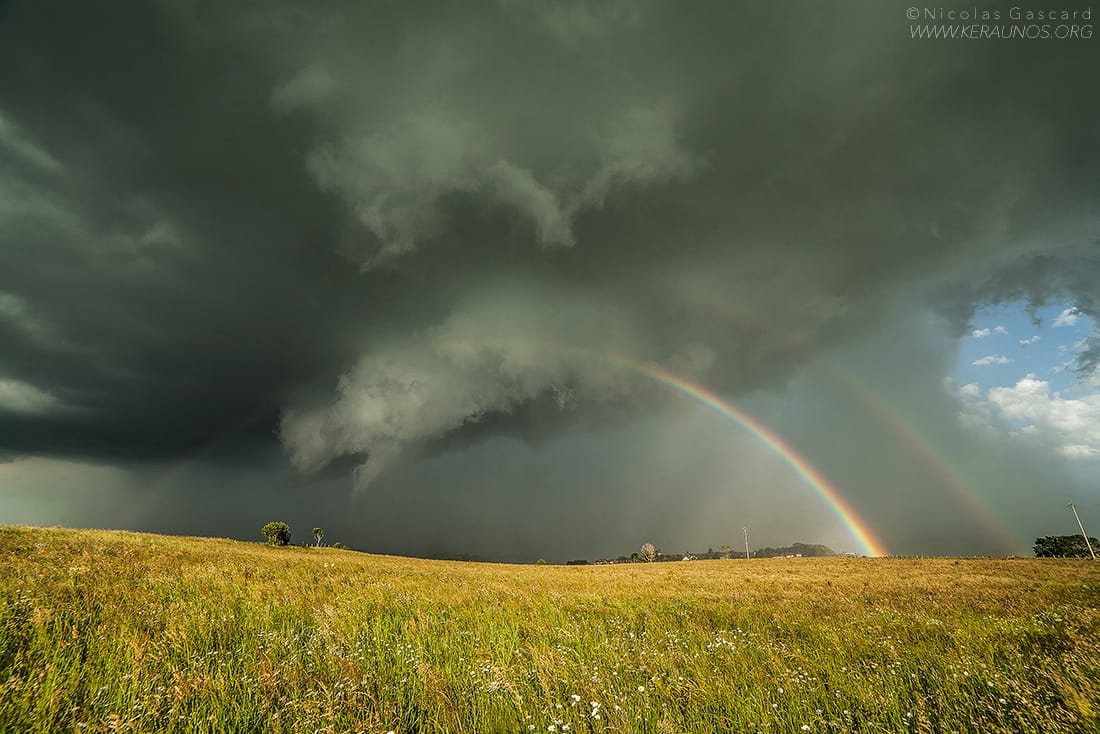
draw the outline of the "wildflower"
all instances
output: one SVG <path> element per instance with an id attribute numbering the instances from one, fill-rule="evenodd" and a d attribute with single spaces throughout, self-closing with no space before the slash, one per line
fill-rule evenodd
<path id="1" fill-rule="evenodd" d="M 547 731 L 552 733 L 557 731 L 557 727 L 552 724 L 547 726 Z"/>
<path id="2" fill-rule="evenodd" d="M 645 687 L 640 685 L 637 689 L 639 693 L 644 693 L 646 689 L 645 688 Z"/>
<path id="3" fill-rule="evenodd" d="M 801 731 L 809 731 L 811 726 L 804 724 L 800 727 L 801 729 Z"/>

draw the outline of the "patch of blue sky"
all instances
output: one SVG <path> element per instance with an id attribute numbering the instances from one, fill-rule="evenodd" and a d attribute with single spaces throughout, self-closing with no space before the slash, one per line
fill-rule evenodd
<path id="1" fill-rule="evenodd" d="M 1084 349 L 1096 326 L 1093 319 L 1077 311 L 1072 303 L 1052 303 L 1031 313 L 1024 302 L 980 308 L 973 316 L 970 333 L 961 341 L 957 365 L 952 377 L 959 386 L 976 382 L 984 392 L 993 387 L 1010 387 L 1030 373 L 1049 383 L 1052 391 L 1067 396 L 1094 392 L 1096 388 L 1081 383 L 1073 369 L 1076 358 Z"/>

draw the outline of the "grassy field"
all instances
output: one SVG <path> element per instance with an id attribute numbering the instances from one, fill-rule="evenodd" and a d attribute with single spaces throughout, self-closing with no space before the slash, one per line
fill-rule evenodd
<path id="1" fill-rule="evenodd" d="M 492 565 L 383 557 L 329 549 L 276 548 L 229 541 L 109 532 L 0 527 L 0 732 L 156 731 L 421 732 L 1010 731 L 1100 731 L 1100 564 L 1084 561 L 1040 560 L 779 559 L 573 567 Z"/>

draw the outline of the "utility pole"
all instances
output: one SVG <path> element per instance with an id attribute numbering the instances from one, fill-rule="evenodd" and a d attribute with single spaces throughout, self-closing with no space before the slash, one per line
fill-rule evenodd
<path id="1" fill-rule="evenodd" d="M 748 540 L 748 527 L 743 527 L 744 538 L 745 544 L 745 556 L 747 560 L 750 559 L 750 556 Z"/>
<path id="2" fill-rule="evenodd" d="M 1072 510 L 1082 535 L 1085 541 L 1093 561 L 1096 561 L 1096 555 L 1092 547 L 1088 537 L 1085 532 L 1076 509 L 1075 504 L 1071 503 L 1068 505 Z"/>

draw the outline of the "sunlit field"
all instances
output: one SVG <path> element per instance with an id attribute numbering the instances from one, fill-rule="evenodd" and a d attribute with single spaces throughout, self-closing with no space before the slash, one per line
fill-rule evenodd
<path id="1" fill-rule="evenodd" d="M 0 527 L 0 731 L 27 732 L 185 731 L 386 732 L 1037 731 L 1100 731 L 1100 564 L 1078 560 L 828 559 L 733 560 L 578 567 L 495 565 L 393 558 L 332 549 L 279 548 L 230 541 L 91 531 Z"/>

